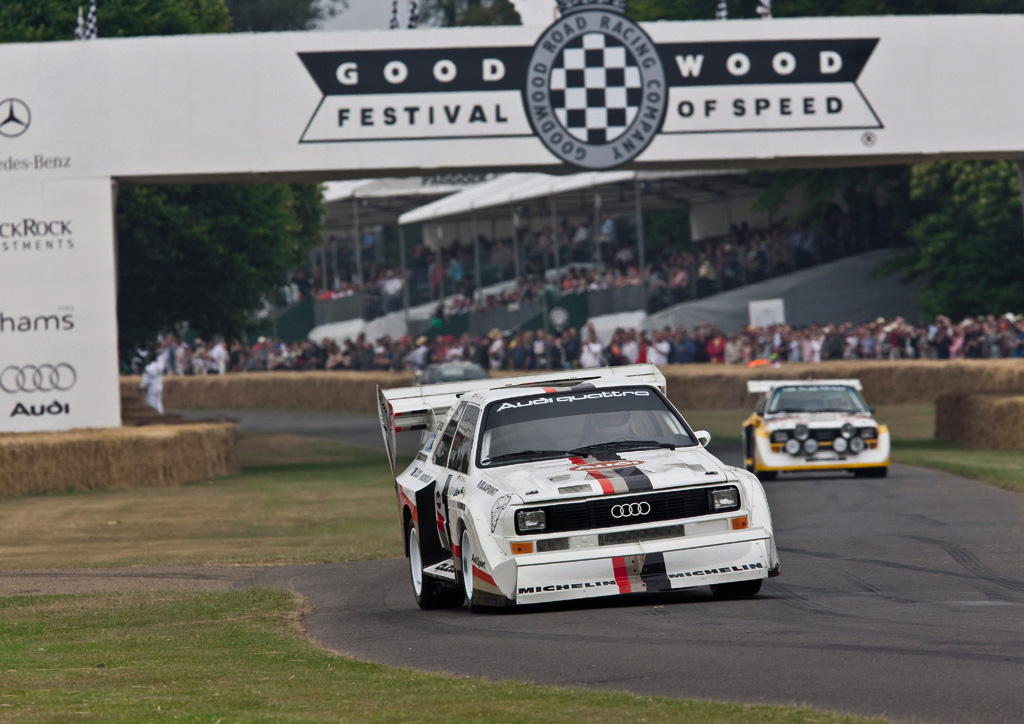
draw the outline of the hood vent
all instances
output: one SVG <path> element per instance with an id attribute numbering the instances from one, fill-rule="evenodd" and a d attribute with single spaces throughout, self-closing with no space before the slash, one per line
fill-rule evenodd
<path id="1" fill-rule="evenodd" d="M 577 484 L 575 485 L 565 486 L 558 489 L 559 494 L 563 495 L 588 492 L 592 492 L 592 486 L 589 484 Z"/>

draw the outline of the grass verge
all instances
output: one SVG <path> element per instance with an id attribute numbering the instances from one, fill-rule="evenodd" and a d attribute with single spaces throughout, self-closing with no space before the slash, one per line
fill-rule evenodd
<path id="1" fill-rule="evenodd" d="M 198 722 L 475 722 L 500 724 L 646 722 L 676 722 L 682 724 L 865 724 L 878 721 L 799 708 L 719 703 L 535 686 L 518 682 L 491 682 L 413 671 L 353 661 L 322 650 L 302 638 L 297 617 L 303 602 L 285 591 L 253 590 L 214 594 L 141 594 L 74 597 L 14 597 L 0 600 L 0 720 L 13 724 L 61 721 L 119 723 L 164 720 Z"/>

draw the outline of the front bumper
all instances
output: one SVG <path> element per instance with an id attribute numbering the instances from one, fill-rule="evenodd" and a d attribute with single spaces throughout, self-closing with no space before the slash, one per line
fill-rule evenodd
<path id="1" fill-rule="evenodd" d="M 824 471 L 835 470 L 854 470 L 862 468 L 888 467 L 890 463 L 890 442 L 888 432 L 880 435 L 872 446 L 857 454 L 847 453 L 840 454 L 828 447 L 821 448 L 812 455 L 792 455 L 782 450 L 775 450 L 781 446 L 771 444 L 767 436 L 757 435 L 755 439 L 756 451 L 754 462 L 754 471 L 777 472 Z"/>
<path id="2" fill-rule="evenodd" d="M 643 592 L 665 591 L 768 577 L 779 565 L 771 534 L 767 530 L 759 528 L 718 535 L 700 536 L 699 542 L 683 537 L 582 550 L 572 550 L 517 556 L 504 562 L 502 574 L 493 579 L 500 582 L 502 594 L 520 604 L 537 603 Z"/>

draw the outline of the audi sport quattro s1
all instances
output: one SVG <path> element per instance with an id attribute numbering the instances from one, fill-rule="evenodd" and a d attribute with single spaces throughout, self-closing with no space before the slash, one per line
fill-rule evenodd
<path id="1" fill-rule="evenodd" d="M 855 379 L 828 380 L 748 380 L 748 392 L 760 395 L 754 413 L 743 422 L 742 433 L 746 469 L 754 473 L 762 480 L 773 479 L 781 472 L 846 470 L 863 477 L 886 477 L 890 461 L 890 438 L 887 426 L 876 421 L 861 394 L 861 382 Z"/>
<path id="2" fill-rule="evenodd" d="M 461 606 L 467 599 L 471 609 L 645 592 L 659 592 L 708 585 L 718 598 L 757 594 L 765 578 L 780 573 L 769 507 L 761 482 L 749 472 L 725 465 L 708 452 L 709 433 L 694 432 L 665 396 L 665 378 L 652 364 L 378 390 L 379 417 L 392 471 L 415 601 L 424 609 Z M 395 473 L 395 434 L 410 430 L 422 431 L 421 448 L 407 470 Z"/>

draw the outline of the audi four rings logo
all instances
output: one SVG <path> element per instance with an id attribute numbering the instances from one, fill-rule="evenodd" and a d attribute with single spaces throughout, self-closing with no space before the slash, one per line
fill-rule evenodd
<path id="1" fill-rule="evenodd" d="M 7 366 L 0 374 L 0 389 L 9 394 L 21 393 L 66 391 L 72 388 L 77 380 L 77 374 L 74 368 L 66 363 L 50 364 L 15 366 Z"/>
<path id="2" fill-rule="evenodd" d="M 649 502 L 643 501 L 638 503 L 620 504 L 613 506 L 610 511 L 613 518 L 618 519 L 632 517 L 638 517 L 646 515 L 652 510 Z"/>

